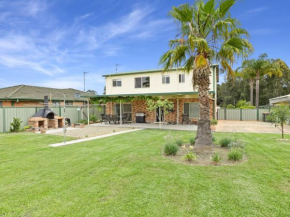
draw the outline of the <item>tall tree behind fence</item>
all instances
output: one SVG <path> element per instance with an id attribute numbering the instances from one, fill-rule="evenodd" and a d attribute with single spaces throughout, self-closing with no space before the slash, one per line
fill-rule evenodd
<path id="1" fill-rule="evenodd" d="M 28 123 L 29 118 L 33 116 L 38 110 L 43 109 L 40 107 L 0 107 L 0 132 L 8 132 L 10 128 L 10 124 L 13 120 L 13 118 L 19 118 L 23 121 L 21 125 L 21 129 L 25 126 L 29 124 Z M 82 110 L 80 107 L 66 107 L 65 112 L 66 110 L 65 114 L 66 118 L 70 118 L 71 122 L 72 123 L 76 123 L 83 119 L 88 119 L 86 118 L 87 114 L 87 108 L 84 107 Z M 101 111 L 97 106 L 94 106 L 89 108 L 90 116 L 95 115 L 99 120 L 101 117 L 101 113 L 104 113 L 104 109 L 102 107 Z M 62 107 L 51 107 L 53 108 L 49 108 L 56 113 L 59 116 L 63 117 L 64 115 L 64 108 Z"/>

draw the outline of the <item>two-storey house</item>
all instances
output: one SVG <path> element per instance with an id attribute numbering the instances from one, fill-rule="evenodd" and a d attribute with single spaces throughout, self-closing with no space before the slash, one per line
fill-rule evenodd
<path id="1" fill-rule="evenodd" d="M 182 115 L 186 113 L 192 121 L 199 119 L 199 102 L 197 90 L 193 91 L 192 78 L 192 73 L 187 73 L 181 70 L 176 69 L 172 69 L 165 72 L 162 70 L 152 70 L 118 73 L 103 75 L 106 80 L 106 94 L 102 97 L 124 97 L 128 96 L 132 97 L 136 97 L 136 99 L 128 103 L 123 103 L 121 107 L 122 113 L 130 113 L 132 118 L 132 122 L 136 122 L 136 113 L 146 113 L 146 122 L 151 123 L 158 122 L 157 116 L 160 110 L 152 111 L 147 111 L 146 100 L 138 100 L 137 96 L 157 96 L 164 99 L 166 98 L 171 100 L 174 104 L 174 110 L 164 114 L 161 110 L 164 122 L 178 123 L 177 124 L 182 122 Z M 211 118 L 215 118 L 216 102 L 216 92 L 219 70 L 219 65 L 212 65 L 211 68 L 212 72 L 210 78 L 211 83 L 209 92 L 210 94 Z M 118 103 L 108 102 L 106 106 L 106 113 L 113 115 L 120 113 L 120 104 Z"/>

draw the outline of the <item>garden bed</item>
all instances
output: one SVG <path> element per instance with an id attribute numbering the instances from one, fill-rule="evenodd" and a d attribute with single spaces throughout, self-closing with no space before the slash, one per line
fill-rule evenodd
<path id="1" fill-rule="evenodd" d="M 195 165 L 201 165 L 205 166 L 212 165 L 218 166 L 227 165 L 234 165 L 243 163 L 243 162 L 247 161 L 245 154 L 244 154 L 242 159 L 238 161 L 234 161 L 228 160 L 228 155 L 232 149 L 228 148 L 224 148 L 215 145 L 211 153 L 198 153 L 194 150 L 193 146 L 191 146 L 187 144 L 180 147 L 176 155 L 175 156 L 169 155 L 171 156 L 165 156 L 165 157 L 181 163 L 183 163 Z M 189 153 L 194 153 L 196 157 L 196 159 L 191 161 L 186 160 L 185 161 L 184 156 Z M 213 162 L 213 155 L 217 152 L 220 158 L 220 162 L 217 163 Z"/>

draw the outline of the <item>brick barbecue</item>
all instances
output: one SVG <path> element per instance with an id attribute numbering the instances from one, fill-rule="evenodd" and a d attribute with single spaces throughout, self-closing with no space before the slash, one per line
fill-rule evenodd
<path id="1" fill-rule="evenodd" d="M 61 128 L 64 126 L 64 122 L 63 118 L 56 115 L 48 106 L 48 96 L 45 96 L 44 99 L 44 108 L 39 110 L 39 111 L 30 118 L 28 122 L 29 126 L 31 126 L 34 131 L 46 130 L 50 128 L 57 129 L 57 128 Z"/>

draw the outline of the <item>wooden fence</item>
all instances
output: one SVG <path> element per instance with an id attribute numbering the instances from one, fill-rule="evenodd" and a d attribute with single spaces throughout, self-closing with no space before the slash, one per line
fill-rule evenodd
<path id="1" fill-rule="evenodd" d="M 41 109 L 43 109 L 40 107 L 0 107 L 0 132 L 8 132 L 10 128 L 10 124 L 13 120 L 14 116 L 16 118 L 20 118 L 22 121 L 21 128 L 22 128 L 27 125 L 28 125 L 28 121 L 30 117 L 32 117 L 35 113 Z M 80 108 L 82 107 L 66 107 L 65 110 L 65 114 L 66 118 L 70 118 L 71 122 L 72 123 L 76 123 L 84 119 L 86 119 L 87 113 L 87 109 L 86 107 Z M 90 116 L 95 115 L 99 120 L 101 117 L 101 113 L 105 112 L 104 111 L 104 108 L 100 109 L 101 108 L 97 106 L 93 106 L 89 108 L 89 112 Z M 53 111 L 59 116 L 63 117 L 64 115 L 64 108 L 62 107 L 52 107 L 51 110 Z"/>

